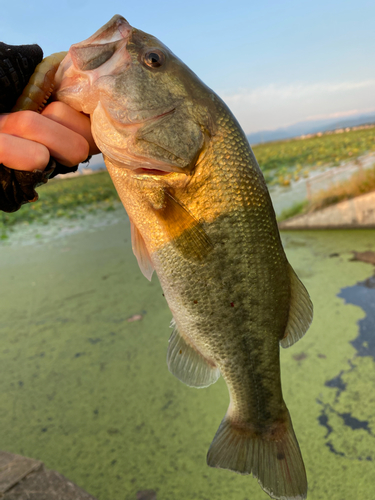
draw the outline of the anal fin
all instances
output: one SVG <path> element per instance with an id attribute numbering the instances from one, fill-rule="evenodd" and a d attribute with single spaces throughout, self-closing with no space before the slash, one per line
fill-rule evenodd
<path id="1" fill-rule="evenodd" d="M 306 289 L 290 265 L 289 266 L 289 271 L 291 287 L 291 295 L 288 321 L 284 336 L 280 342 L 281 346 L 285 348 L 289 347 L 302 338 L 308 329 L 312 321 L 313 315 L 313 305 Z"/>
<path id="2" fill-rule="evenodd" d="M 208 361 L 200 352 L 186 341 L 179 332 L 173 320 L 171 326 L 175 328 L 169 340 L 169 344 L 167 356 L 167 363 L 169 371 L 181 381 L 191 387 L 202 388 L 206 387 L 216 382 L 220 375 L 219 369 Z"/>

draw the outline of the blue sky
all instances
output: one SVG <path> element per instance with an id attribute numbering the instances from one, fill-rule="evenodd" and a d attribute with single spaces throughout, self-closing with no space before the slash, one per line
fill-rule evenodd
<path id="1" fill-rule="evenodd" d="M 159 38 L 227 102 L 247 133 L 286 126 L 299 121 L 348 116 L 368 112 L 375 112 L 375 2 L 367 0 L 298 0 L 226 1 L 214 0 L 138 1 L 128 2 L 113 0 L 70 0 L 29 2 L 14 0 L 2 9 L 0 24 L 0 40 L 10 44 L 39 43 L 46 54 L 68 49 L 70 45 L 89 37 L 115 14 L 121 14 L 134 26 Z"/>

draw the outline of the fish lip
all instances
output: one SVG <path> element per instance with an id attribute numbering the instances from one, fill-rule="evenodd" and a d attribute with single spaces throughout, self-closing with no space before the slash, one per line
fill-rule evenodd
<path id="1" fill-rule="evenodd" d="M 122 166 L 122 168 L 126 169 L 131 176 L 136 179 L 142 180 L 142 179 L 151 177 L 154 178 L 159 178 L 167 176 L 173 174 L 182 174 L 185 176 L 189 174 L 180 167 L 173 165 L 165 164 L 162 166 L 157 164 L 157 168 L 153 167 L 143 166 L 137 166 L 137 168 L 130 168 L 127 166 Z"/>
<path id="2" fill-rule="evenodd" d="M 161 177 L 172 174 L 182 174 L 187 177 L 188 172 L 184 171 L 182 167 L 179 167 L 166 164 L 166 169 L 160 168 L 155 168 L 144 166 L 145 167 L 140 167 L 133 169 L 128 169 L 134 177 L 141 178 L 145 176 Z"/>
<path id="3" fill-rule="evenodd" d="M 112 19 L 87 39 L 71 45 L 67 55 L 61 63 L 55 77 L 54 99 L 62 100 L 66 94 L 69 98 L 72 91 L 75 87 L 79 88 L 84 80 L 86 85 L 92 86 L 102 75 L 109 60 L 113 65 L 113 57 L 118 57 L 126 46 L 133 29 L 126 19 L 119 15 L 114 15 Z M 107 45 L 115 47 L 111 56 L 102 64 L 96 68 L 87 70 L 82 65 L 84 61 L 80 61 L 79 53 L 83 50 Z M 123 64 L 117 71 L 123 70 Z"/>
<path id="4" fill-rule="evenodd" d="M 143 168 L 138 168 L 130 171 L 133 177 L 138 178 L 136 179 L 147 177 L 157 177 L 157 178 L 176 173 L 182 173 L 184 172 L 169 171 L 157 169 L 153 169 L 145 167 Z"/>
<path id="5" fill-rule="evenodd" d="M 117 14 L 112 17 L 105 25 L 98 29 L 95 33 L 85 40 L 78 43 L 72 45 L 75 46 L 79 45 L 98 44 L 104 44 L 115 40 L 119 40 L 118 35 L 119 33 L 122 39 L 128 38 L 132 29 L 131 25 L 128 22 L 123 16 Z"/>
<path id="6" fill-rule="evenodd" d="M 181 174 L 188 175 L 188 173 L 181 167 L 163 162 L 156 161 L 152 165 L 148 166 L 149 159 L 145 157 L 135 156 L 127 156 L 125 161 L 121 158 L 122 154 L 123 148 L 117 148 L 113 146 L 102 148 L 102 152 L 105 160 L 107 158 L 111 163 L 122 170 L 126 171 L 127 175 L 139 180 L 152 177 L 155 178 L 159 178 L 171 174 Z M 116 149 L 119 152 L 116 154 Z"/>
<path id="7" fill-rule="evenodd" d="M 178 166 L 159 162 L 155 165 L 147 166 L 148 158 L 137 157 L 133 157 L 134 159 L 135 168 L 132 168 L 131 164 L 122 162 L 121 160 L 117 159 L 115 155 L 109 155 L 108 152 L 103 152 L 104 157 L 109 159 L 114 165 L 124 170 L 133 178 L 140 180 L 147 178 L 160 178 L 172 174 L 182 174 L 187 177 L 188 173 L 183 168 Z M 143 159 L 146 164 L 141 164 Z M 115 148 L 111 147 L 112 151 Z"/>

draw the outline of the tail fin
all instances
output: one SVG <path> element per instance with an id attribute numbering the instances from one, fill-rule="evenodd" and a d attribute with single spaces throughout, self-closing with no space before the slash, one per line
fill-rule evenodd
<path id="1" fill-rule="evenodd" d="M 209 466 L 218 468 L 229 469 L 242 474 L 251 474 L 257 478 L 259 483 L 265 492 L 269 494 L 271 498 L 283 500 L 302 500 L 306 498 L 307 492 L 307 481 L 305 469 L 298 443 L 288 413 L 286 423 L 281 423 L 274 436 L 270 434 L 264 435 L 257 434 L 250 428 L 246 429 L 246 424 L 234 426 L 228 413 L 224 418 L 216 434 L 208 452 L 207 461 Z"/>

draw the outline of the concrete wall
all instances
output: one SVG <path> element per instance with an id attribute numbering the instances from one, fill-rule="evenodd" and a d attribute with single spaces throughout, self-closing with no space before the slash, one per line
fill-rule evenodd
<path id="1" fill-rule="evenodd" d="M 313 229 L 336 228 L 348 228 L 375 227 L 375 190 L 364 195 L 351 199 L 312 213 L 294 217 L 279 224 L 280 229 Z"/>

